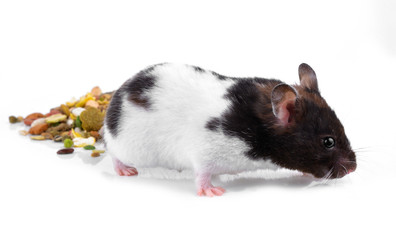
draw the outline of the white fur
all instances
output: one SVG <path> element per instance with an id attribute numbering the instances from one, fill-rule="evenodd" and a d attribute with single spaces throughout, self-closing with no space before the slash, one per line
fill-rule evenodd
<path id="1" fill-rule="evenodd" d="M 215 132 L 205 128 L 206 123 L 213 117 L 218 117 L 229 108 L 230 102 L 224 96 L 227 90 L 235 81 L 231 79 L 220 80 L 210 72 L 198 72 L 188 65 L 166 64 L 155 67 L 153 73 L 157 78 L 154 86 L 147 94 L 152 104 L 149 111 L 129 101 L 123 95 L 122 112 L 118 137 L 113 138 L 108 129 L 104 131 L 106 144 L 109 154 L 128 165 L 138 167 L 163 167 L 173 169 L 192 169 L 197 172 L 203 172 L 211 174 L 236 173 L 248 170 L 265 169 L 274 169 L 278 167 L 269 160 L 263 161 L 254 161 L 246 157 L 245 153 L 248 149 L 247 145 L 238 138 L 224 135 L 221 131 Z"/>

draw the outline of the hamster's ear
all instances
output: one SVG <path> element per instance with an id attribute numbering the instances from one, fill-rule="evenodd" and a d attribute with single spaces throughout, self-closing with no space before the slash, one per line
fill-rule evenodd
<path id="1" fill-rule="evenodd" d="M 292 87 L 286 84 L 283 83 L 276 85 L 272 91 L 271 96 L 272 109 L 274 114 L 279 120 L 282 125 L 286 126 L 292 122 L 295 117 L 295 109 L 297 97 L 297 91 Z"/>
<path id="2" fill-rule="evenodd" d="M 301 86 L 305 87 L 312 90 L 317 91 L 319 92 L 317 79 L 316 75 L 314 71 L 308 64 L 304 63 L 303 63 L 299 65 L 298 73 L 299 73 L 300 82 Z"/>

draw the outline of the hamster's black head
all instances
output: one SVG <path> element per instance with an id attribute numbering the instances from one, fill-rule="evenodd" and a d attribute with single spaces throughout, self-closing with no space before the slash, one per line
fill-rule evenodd
<path id="1" fill-rule="evenodd" d="M 324 101 L 319 104 L 311 98 L 318 98 L 321 96 L 306 96 L 318 93 L 306 93 L 301 96 L 296 105 L 296 115 L 295 124 L 287 131 L 281 134 L 282 143 L 286 151 L 279 154 L 286 167 L 299 170 L 303 172 L 310 173 L 316 177 L 321 178 L 325 177 L 336 178 L 340 178 L 356 169 L 356 157 L 345 134 L 343 126 L 337 117 L 334 111 L 327 106 Z"/>
<path id="2" fill-rule="evenodd" d="M 306 64 L 301 64 L 299 68 L 299 72 L 301 84 L 293 87 L 285 84 L 279 84 L 272 91 L 272 102 L 273 112 L 277 120 L 275 131 L 276 138 L 276 144 L 280 147 L 273 151 L 273 161 L 282 166 L 290 169 L 294 169 L 311 174 L 318 178 L 340 178 L 356 169 L 356 158 L 344 131 L 343 126 L 333 110 L 329 107 L 325 101 L 321 96 L 319 91 L 315 72 Z"/>

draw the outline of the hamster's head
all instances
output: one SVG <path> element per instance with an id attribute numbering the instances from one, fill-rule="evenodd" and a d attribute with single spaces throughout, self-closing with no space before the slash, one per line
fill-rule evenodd
<path id="1" fill-rule="evenodd" d="M 304 63 L 299 66 L 300 85 L 291 86 L 284 84 L 280 84 L 273 88 L 271 97 L 273 114 L 275 114 L 278 144 L 283 146 L 275 153 L 278 164 L 290 169 L 295 169 L 307 173 L 309 173 L 318 178 L 340 178 L 355 170 L 357 166 L 355 154 L 345 133 L 344 128 L 334 111 L 330 108 L 320 94 L 315 73 L 311 67 Z"/>

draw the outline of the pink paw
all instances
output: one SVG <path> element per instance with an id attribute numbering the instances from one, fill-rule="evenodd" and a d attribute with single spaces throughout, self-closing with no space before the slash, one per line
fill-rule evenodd
<path id="1" fill-rule="evenodd" d="M 200 196 L 209 196 L 207 197 L 220 196 L 224 194 L 225 190 L 224 188 L 211 186 L 209 187 L 203 188 L 201 187 L 199 188 L 197 194 Z"/>
<path id="2" fill-rule="evenodd" d="M 118 159 L 114 159 L 114 168 L 118 175 L 123 176 L 133 176 L 138 174 L 138 172 L 136 168 L 128 166 L 124 164 L 120 161 Z"/>

